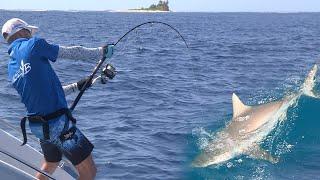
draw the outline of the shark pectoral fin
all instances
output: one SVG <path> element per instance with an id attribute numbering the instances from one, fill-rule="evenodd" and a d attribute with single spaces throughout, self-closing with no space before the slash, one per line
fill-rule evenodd
<path id="1" fill-rule="evenodd" d="M 245 105 L 234 92 L 232 96 L 233 112 L 233 118 L 237 117 L 249 109 L 250 109 L 250 106 Z"/>
<path id="2" fill-rule="evenodd" d="M 268 161 L 274 164 L 279 162 L 279 158 L 277 157 L 272 156 L 270 153 L 264 150 L 257 145 L 258 146 L 256 146 L 249 151 L 248 155 L 251 157 L 256 159 L 260 159 Z"/>
<path id="3" fill-rule="evenodd" d="M 319 96 L 316 96 L 313 91 L 310 91 L 305 93 L 306 95 L 311 97 L 314 98 L 319 98 Z"/>

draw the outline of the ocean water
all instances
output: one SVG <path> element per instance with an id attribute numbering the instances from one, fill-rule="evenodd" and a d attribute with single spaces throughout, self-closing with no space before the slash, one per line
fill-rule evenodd
<path id="1" fill-rule="evenodd" d="M 46 38 L 49 42 L 62 45 L 82 45 L 88 47 L 95 47 L 114 42 L 135 25 L 152 20 L 162 21 L 170 24 L 179 30 L 188 42 L 190 49 L 186 48 L 175 32 L 163 26 L 155 24 L 142 27 L 132 33 L 119 44 L 111 61 L 118 71 L 116 78 L 106 85 L 97 84 L 85 93 L 74 113 L 78 120 L 78 126 L 96 146 L 93 153 L 98 169 L 97 179 L 284 179 L 320 179 L 320 136 L 319 109 L 320 103 L 319 99 L 302 96 L 294 107 L 289 108 L 284 124 L 278 127 L 262 142 L 262 146 L 280 158 L 280 162 L 276 164 L 250 158 L 246 156 L 237 157 L 221 165 L 204 168 L 192 168 L 190 164 L 212 134 L 225 126 L 232 116 L 231 94 L 235 91 L 246 104 L 255 105 L 279 99 L 298 90 L 312 65 L 318 62 L 320 49 L 320 13 L 299 13 L 295 14 L 265 13 L 122 13 L 96 12 L 70 12 L 48 11 L 41 12 L 13 11 L 0 11 L 0 24 L 13 17 L 19 17 L 40 28 L 38 36 Z M 7 82 L 7 45 L 1 39 L 0 54 L 0 117 L 18 127 L 20 117 L 24 114 L 24 108 L 17 94 Z M 63 85 L 74 82 L 90 74 L 97 60 L 79 61 L 60 59 L 53 65 Z M 67 98 L 70 103 L 74 99 L 74 95 Z M 315 90 L 319 89 L 318 81 Z"/>

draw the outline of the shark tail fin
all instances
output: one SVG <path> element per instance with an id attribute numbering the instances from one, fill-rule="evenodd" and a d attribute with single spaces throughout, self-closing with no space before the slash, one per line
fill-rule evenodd
<path id="1" fill-rule="evenodd" d="M 313 67 L 306 78 L 301 88 L 302 92 L 303 93 L 309 96 L 314 97 L 315 97 L 314 92 L 313 94 L 313 89 L 315 85 L 315 78 L 317 73 L 318 67 L 319 66 L 315 65 Z"/>
<path id="2" fill-rule="evenodd" d="M 234 92 L 232 96 L 233 110 L 233 116 L 234 118 L 239 116 L 244 112 L 251 108 L 251 107 L 244 104 Z"/>

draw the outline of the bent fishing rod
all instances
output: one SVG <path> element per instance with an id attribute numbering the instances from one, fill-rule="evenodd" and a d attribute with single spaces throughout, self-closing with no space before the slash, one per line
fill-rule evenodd
<path id="1" fill-rule="evenodd" d="M 103 57 L 103 58 L 99 60 L 93 71 L 85 83 L 82 87 L 79 93 L 72 104 L 70 108 L 70 111 L 73 111 L 77 105 L 85 91 L 86 91 L 87 87 L 93 80 L 96 74 L 106 59 L 106 57 Z M 113 44 L 108 44 L 111 45 L 117 46 L 118 43 L 122 41 L 122 40 L 132 32 L 138 28 L 142 26 L 144 26 L 148 24 L 158 24 L 166 26 L 175 31 L 183 41 L 187 49 L 189 49 L 189 47 L 185 39 L 178 30 L 169 24 L 163 22 L 157 21 L 150 21 L 143 23 L 136 26 L 131 29 L 122 36 Z M 108 65 L 106 66 L 107 70 L 108 70 Z M 111 68 L 113 68 L 112 65 Z"/>
<path id="2" fill-rule="evenodd" d="M 187 48 L 189 48 L 189 47 L 185 39 L 177 29 L 170 25 L 170 24 L 158 21 L 148 21 L 150 22 L 146 22 L 138 25 L 133 28 L 126 33 L 120 38 L 119 39 L 114 45 L 116 46 L 119 42 L 123 40 L 126 36 L 136 29 L 142 26 L 149 24 L 160 24 L 168 27 L 175 31 L 183 41 Z"/>

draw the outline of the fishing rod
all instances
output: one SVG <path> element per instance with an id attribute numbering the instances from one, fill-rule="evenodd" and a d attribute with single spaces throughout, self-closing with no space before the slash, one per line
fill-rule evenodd
<path id="1" fill-rule="evenodd" d="M 99 60 L 92 73 L 89 77 L 85 83 L 82 87 L 80 91 L 70 108 L 71 113 L 73 111 L 80 100 L 85 91 L 86 90 L 89 83 L 90 82 L 93 80 L 95 75 L 100 68 L 102 64 L 103 64 L 106 59 L 106 57 L 103 57 L 103 58 Z"/>
<path id="2" fill-rule="evenodd" d="M 79 93 L 76 98 L 72 104 L 70 108 L 70 111 L 73 111 L 77 105 L 81 98 L 87 88 L 88 85 L 93 81 L 96 74 L 106 59 L 106 57 L 103 57 L 103 58 L 99 60 L 93 71 L 85 83 L 82 87 Z M 169 24 L 163 22 L 157 21 L 149 21 L 140 24 L 134 27 L 127 32 L 116 41 L 116 43 L 112 44 L 108 44 L 111 45 L 118 46 L 116 45 L 120 42 L 128 35 L 136 29 L 142 26 L 149 24 L 160 24 L 168 27 L 175 31 L 183 41 L 187 48 L 189 49 L 189 47 L 185 39 L 178 30 Z M 106 70 L 104 73 L 108 78 L 112 79 L 114 76 L 112 77 L 111 75 L 109 78 L 108 73 L 109 73 L 113 75 L 115 74 L 114 67 L 113 67 L 109 64 L 108 63 L 105 69 Z"/>
<path id="3" fill-rule="evenodd" d="M 142 26 L 149 24 L 161 24 L 166 26 L 170 28 L 176 32 L 181 38 L 185 44 L 188 49 L 189 47 L 185 39 L 177 29 L 170 25 L 170 24 L 158 21 L 149 21 L 138 25 L 134 27 L 126 33 L 114 44 L 115 46 L 129 34 L 136 29 Z"/>

